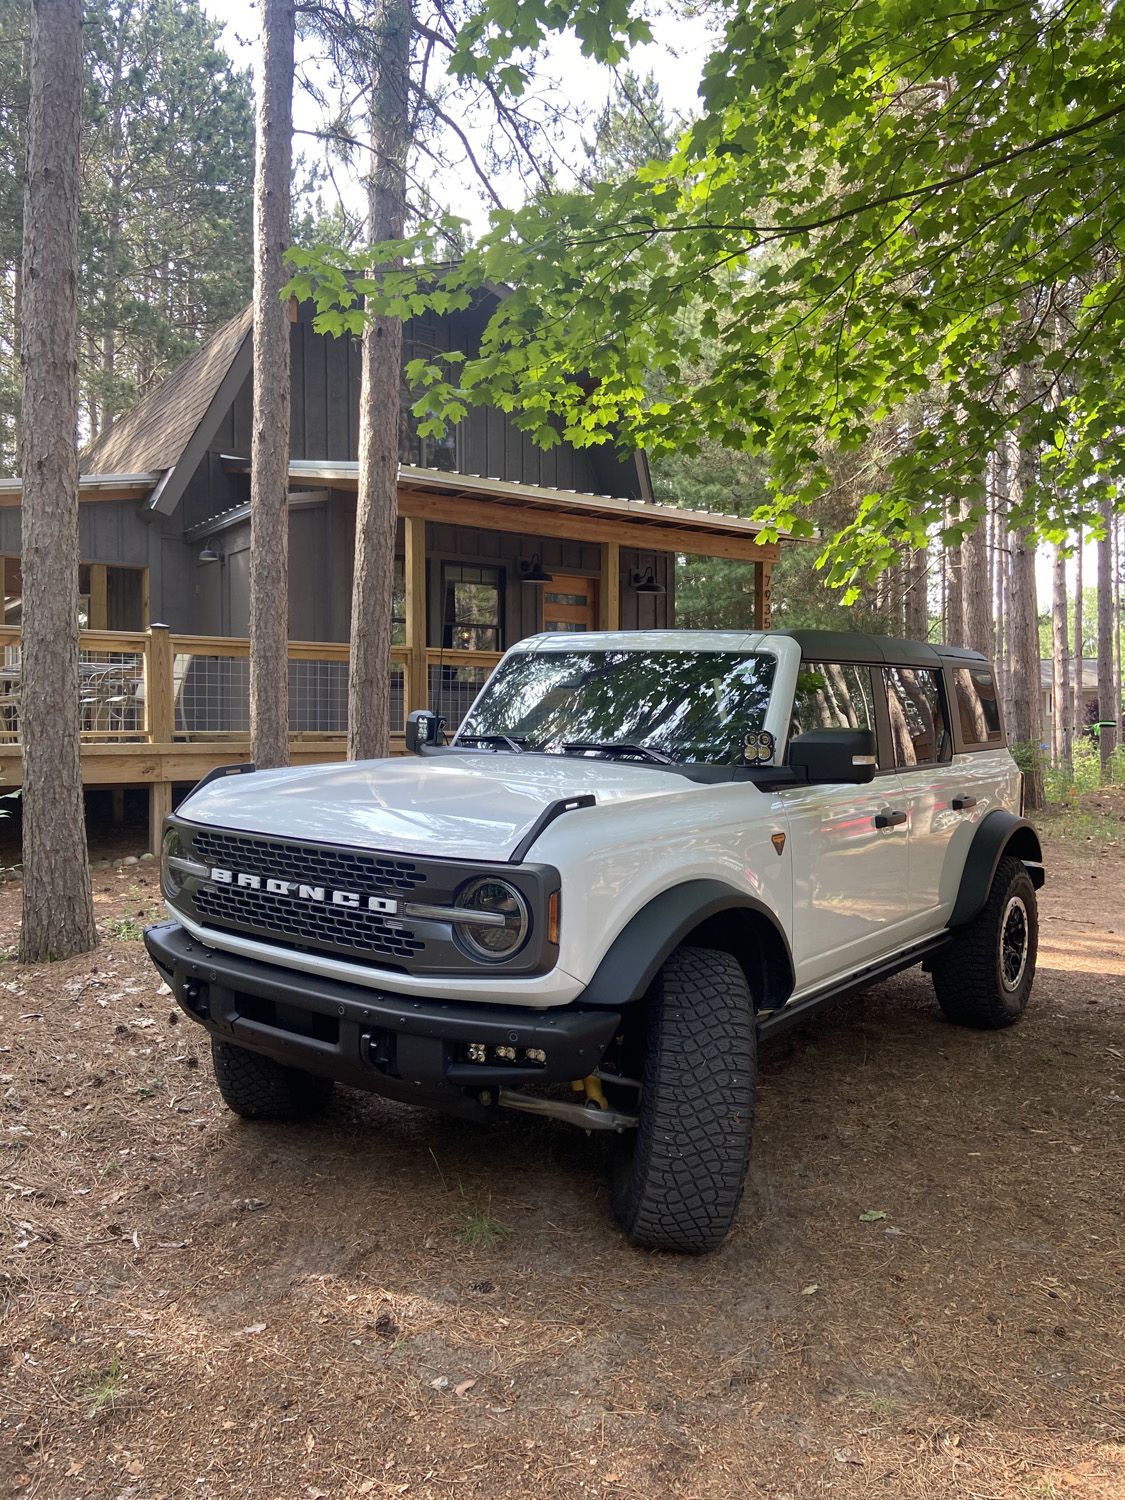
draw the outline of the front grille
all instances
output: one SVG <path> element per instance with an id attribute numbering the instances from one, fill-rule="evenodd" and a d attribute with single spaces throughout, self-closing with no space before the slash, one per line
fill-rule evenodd
<path id="1" fill-rule="evenodd" d="M 425 879 L 413 861 L 383 855 L 311 844 L 303 845 L 220 832 L 198 831 L 191 836 L 196 857 L 212 866 L 265 877 L 269 876 L 359 892 L 365 895 L 406 893 L 414 890 Z"/>
<path id="2" fill-rule="evenodd" d="M 331 948 L 354 957 L 406 960 L 421 952 L 425 944 L 411 933 L 390 926 L 386 918 L 373 912 L 236 887 L 201 884 L 194 894 L 195 910 L 203 921 L 229 928 L 236 928 L 264 938 L 280 938 L 297 947 Z"/>

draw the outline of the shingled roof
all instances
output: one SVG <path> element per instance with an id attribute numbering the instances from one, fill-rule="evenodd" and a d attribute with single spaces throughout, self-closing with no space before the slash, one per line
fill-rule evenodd
<path id="1" fill-rule="evenodd" d="M 174 469 L 204 418 L 244 344 L 252 332 L 252 306 L 248 306 L 218 330 L 213 337 L 138 402 L 126 411 L 79 456 L 83 474 L 156 472 Z"/>

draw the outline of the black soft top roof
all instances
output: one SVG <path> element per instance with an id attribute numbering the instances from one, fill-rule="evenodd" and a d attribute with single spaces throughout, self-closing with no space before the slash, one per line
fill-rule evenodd
<path id="1" fill-rule="evenodd" d="M 767 635 L 785 636 L 797 641 L 805 659 L 895 665 L 940 667 L 944 660 L 988 661 L 981 653 L 955 646 L 939 645 L 865 633 L 810 629 L 806 630 L 778 630 L 763 632 Z"/>

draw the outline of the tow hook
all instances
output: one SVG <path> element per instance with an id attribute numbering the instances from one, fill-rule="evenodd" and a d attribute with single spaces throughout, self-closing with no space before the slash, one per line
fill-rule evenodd
<path id="1" fill-rule="evenodd" d="M 577 1094 L 584 1094 L 586 1106 L 593 1105 L 605 1112 L 609 1109 L 609 1104 L 602 1088 L 601 1083 L 595 1074 L 591 1074 L 582 1079 L 576 1079 L 571 1082 L 571 1091 Z"/>

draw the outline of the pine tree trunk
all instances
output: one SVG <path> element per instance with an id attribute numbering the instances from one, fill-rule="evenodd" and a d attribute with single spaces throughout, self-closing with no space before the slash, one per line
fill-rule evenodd
<path id="1" fill-rule="evenodd" d="M 396 522 L 402 350 L 402 320 L 374 315 L 366 323 L 362 346 L 357 509 L 351 623 L 348 749 L 349 759 L 367 759 L 387 754 L 392 595 Z M 376 0 L 373 23 L 376 42 L 371 101 L 372 170 L 368 186 L 368 239 L 371 244 L 401 238 L 405 224 L 405 174 L 409 137 L 408 83 L 412 22 L 411 0 Z M 402 262 L 395 260 L 381 268 L 390 270 Z"/>
<path id="2" fill-rule="evenodd" d="M 1113 628 L 1115 651 L 1114 691 L 1115 749 L 1120 748 L 1123 742 L 1123 684 L 1122 650 L 1123 646 L 1123 607 L 1123 550 L 1125 546 L 1125 529 L 1114 520 L 1115 538 L 1114 624 Z"/>
<path id="3" fill-rule="evenodd" d="M 1010 601 L 1008 616 L 1009 638 L 1009 673 L 1012 709 L 1008 738 L 1026 754 L 1025 803 L 1030 810 L 1043 807 L 1041 674 L 1035 565 L 1036 543 L 1027 526 L 1010 533 L 1011 556 Z M 1009 498 L 1011 510 L 1018 513 L 1029 486 L 1033 456 L 1029 445 L 1022 441 L 1021 432 L 1012 435 L 1009 450 Z"/>
<path id="4" fill-rule="evenodd" d="M 944 639 L 946 643 L 959 646 L 964 644 L 963 633 L 963 564 L 962 545 L 958 543 L 946 548 L 948 575 L 947 609 L 943 623 Z M 962 505 L 958 503 L 950 507 L 950 522 L 955 523 L 961 520 Z"/>
<path id="5" fill-rule="evenodd" d="M 990 573 L 988 543 L 988 514 L 986 506 L 962 544 L 962 598 L 963 620 L 962 644 L 989 657 L 993 654 L 992 617 L 990 606 Z"/>
<path id="6" fill-rule="evenodd" d="M 1055 764 L 1067 767 L 1071 765 L 1071 715 L 1069 641 L 1067 606 L 1066 559 L 1061 545 L 1055 543 L 1052 562 L 1052 695 L 1053 705 L 1052 728 L 1052 753 Z"/>
<path id="7" fill-rule="evenodd" d="M 85 831 L 80 756 L 78 598 L 78 233 L 80 110 L 83 88 L 81 0 L 34 0 L 31 13 L 29 126 L 23 236 L 22 447 L 22 562 L 23 914 L 19 956 L 27 962 L 85 952 L 96 944 Z"/>
<path id="8" fill-rule="evenodd" d="M 926 548 L 920 548 L 909 555 L 906 571 L 905 614 L 905 633 L 908 639 L 923 641 L 928 640 L 928 556 Z"/>
<path id="9" fill-rule="evenodd" d="M 264 0 L 262 16 L 263 60 L 258 109 L 255 190 L 255 263 L 253 333 L 253 422 L 251 478 L 250 637 L 250 720 L 252 760 L 261 768 L 288 764 L 288 484 L 290 408 L 290 334 L 288 305 L 279 298 L 286 278 L 283 256 L 289 241 L 295 0 Z"/>
<path id="10" fill-rule="evenodd" d="M 1101 780 L 1107 782 L 1110 776 L 1110 765 L 1115 739 L 1114 727 L 1109 721 L 1115 721 L 1114 700 L 1113 646 L 1114 642 L 1112 560 L 1114 520 L 1111 501 L 1108 497 L 1102 502 L 1101 517 L 1105 535 L 1097 543 L 1097 658 L 1098 716 L 1103 726 L 1099 732 Z"/>
<path id="11" fill-rule="evenodd" d="M 1076 559 L 1076 587 L 1074 617 L 1074 658 L 1072 724 L 1072 749 L 1078 745 L 1085 731 L 1084 672 L 1083 573 L 1084 533 L 1080 526 L 1078 533 Z"/>

